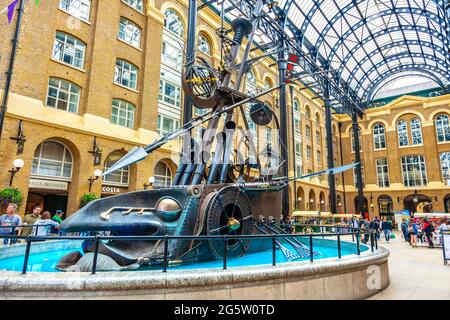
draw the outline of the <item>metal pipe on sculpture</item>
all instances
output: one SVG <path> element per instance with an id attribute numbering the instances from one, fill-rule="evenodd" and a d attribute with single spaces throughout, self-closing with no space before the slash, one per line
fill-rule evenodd
<path id="1" fill-rule="evenodd" d="M 244 54 L 242 61 L 239 66 L 239 70 L 236 85 L 236 89 L 239 90 L 241 85 L 248 58 L 253 40 L 257 27 L 257 18 L 260 14 L 263 7 L 263 1 L 259 0 L 257 3 L 253 12 L 252 28 Z M 224 183 L 229 169 L 229 165 L 228 160 L 232 150 L 227 149 L 224 154 L 223 161 L 222 169 L 220 174 L 220 178 L 219 182 Z M 239 107 L 242 118 L 244 123 L 244 127 L 248 130 L 249 126 L 245 113 L 242 107 Z M 228 131 L 228 139 L 233 139 L 235 131 L 235 128 Z M 229 112 L 226 119 L 226 124 L 233 120 L 233 113 Z M 251 150 L 256 150 L 253 139 L 249 139 L 249 142 Z"/>

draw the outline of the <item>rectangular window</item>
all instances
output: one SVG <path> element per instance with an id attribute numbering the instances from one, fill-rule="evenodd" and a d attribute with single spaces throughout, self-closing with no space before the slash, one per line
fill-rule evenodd
<path id="1" fill-rule="evenodd" d="M 442 173 L 443 179 L 445 185 L 450 186 L 450 152 L 444 152 L 440 154 L 440 160 Z"/>
<path id="2" fill-rule="evenodd" d="M 133 129 L 134 128 L 135 106 L 128 102 L 118 99 L 113 99 L 112 105 L 111 120 L 110 118 L 111 123 L 121 126 Z"/>
<path id="3" fill-rule="evenodd" d="M 399 144 L 399 146 L 405 146 L 409 145 L 409 142 L 407 129 L 407 125 L 406 121 L 402 120 L 397 123 L 397 129 Z"/>
<path id="4" fill-rule="evenodd" d="M 90 8 L 90 0 L 60 0 L 59 8 L 73 16 L 80 19 L 87 21 L 89 20 Z"/>
<path id="5" fill-rule="evenodd" d="M 302 154 L 301 149 L 301 145 L 300 141 L 295 141 L 295 153 L 296 157 L 301 157 Z"/>
<path id="6" fill-rule="evenodd" d="M 62 32 L 56 32 L 56 35 L 53 50 L 52 58 L 59 61 L 63 62 L 78 68 L 83 68 L 84 64 L 84 60 L 86 45 L 82 42 L 76 38 L 70 35 L 66 34 Z"/>
<path id="7" fill-rule="evenodd" d="M 307 139 L 311 139 L 311 130 L 310 126 L 306 125 L 305 130 L 305 135 Z"/>
<path id="8" fill-rule="evenodd" d="M 294 126 L 295 132 L 297 135 L 301 135 L 301 131 L 300 118 L 296 117 L 294 119 Z"/>
<path id="9" fill-rule="evenodd" d="M 318 131 L 316 131 L 316 143 L 319 145 L 321 145 L 321 139 L 320 132 Z"/>
<path id="10" fill-rule="evenodd" d="M 316 159 L 317 157 L 316 161 L 317 161 L 319 166 L 321 167 L 321 163 L 322 161 L 321 157 L 321 153 L 318 149 L 316 152 Z"/>
<path id="11" fill-rule="evenodd" d="M 306 149 L 306 155 L 308 160 L 312 160 L 312 148 L 309 146 L 307 146 Z"/>
<path id="12" fill-rule="evenodd" d="M 158 115 L 157 124 L 157 130 L 158 134 L 163 135 L 164 135 L 178 129 L 179 127 L 179 120 L 169 117 L 160 114 Z"/>
<path id="13" fill-rule="evenodd" d="M 411 187 L 424 186 L 427 184 L 427 180 L 426 169 L 424 158 L 422 155 L 414 155 L 401 158 L 402 169 L 404 185 L 407 187 Z"/>
<path id="14" fill-rule="evenodd" d="M 160 84 L 159 101 L 163 103 L 171 105 L 175 107 L 180 108 L 181 102 L 181 88 L 178 86 L 174 84 L 170 83 L 165 80 L 161 79 Z"/>
<path id="15" fill-rule="evenodd" d="M 179 71 L 181 71 L 183 62 L 183 59 L 182 50 L 172 45 L 165 41 L 163 41 L 162 44 L 162 63 L 170 67 Z"/>
<path id="16" fill-rule="evenodd" d="M 423 143 L 422 137 L 421 124 L 420 120 L 417 118 L 413 119 L 412 119 L 410 123 L 411 128 L 412 144 L 415 145 L 419 145 Z"/>
<path id="17" fill-rule="evenodd" d="M 388 163 L 386 158 L 381 158 L 376 160 L 376 166 L 378 182 L 378 186 L 381 188 L 385 188 L 390 186 L 389 175 Z"/>

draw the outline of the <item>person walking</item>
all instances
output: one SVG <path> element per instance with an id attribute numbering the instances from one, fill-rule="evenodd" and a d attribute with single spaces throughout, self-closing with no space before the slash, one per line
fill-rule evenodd
<path id="1" fill-rule="evenodd" d="M 381 227 L 381 228 L 384 234 L 384 235 L 386 242 L 386 243 L 390 243 L 390 239 L 392 231 L 392 224 L 385 216 L 382 222 Z"/>
<path id="2" fill-rule="evenodd" d="M 3 235 L 15 235 L 15 230 L 14 226 L 18 226 L 22 224 L 22 221 L 19 215 L 16 214 L 17 208 L 18 208 L 17 204 L 13 203 L 9 203 L 6 209 L 6 214 L 2 215 L 0 218 L 0 226 L 3 228 L 0 228 L 0 236 Z M 10 239 L 4 238 L 3 243 L 5 245 L 7 245 Z M 13 244 L 17 242 L 17 239 L 11 239 L 10 243 Z M 11 227 L 12 228 L 8 228 L 6 227 Z"/>
<path id="3" fill-rule="evenodd" d="M 32 211 L 31 214 L 25 215 L 23 222 L 24 227 L 25 226 L 30 226 L 28 227 L 22 228 L 23 230 L 21 235 L 23 236 L 27 236 L 31 234 L 32 234 L 33 228 L 31 227 L 36 221 L 40 219 L 40 215 L 43 209 L 39 206 L 35 206 Z"/>
<path id="4" fill-rule="evenodd" d="M 435 230 L 435 229 L 432 223 L 427 220 L 429 219 L 425 218 L 424 220 L 424 224 L 423 229 L 425 233 L 426 238 L 428 243 L 428 247 L 430 248 L 434 248 L 434 245 L 432 239 L 432 234 Z"/>
<path id="5" fill-rule="evenodd" d="M 416 223 L 412 220 L 410 220 L 408 228 L 408 232 L 410 236 L 410 243 L 412 247 L 417 247 L 417 239 L 418 229 Z"/>
<path id="6" fill-rule="evenodd" d="M 408 242 L 409 242 L 408 227 L 408 225 L 405 218 L 403 218 L 402 221 L 401 226 L 401 230 L 405 241 Z"/>

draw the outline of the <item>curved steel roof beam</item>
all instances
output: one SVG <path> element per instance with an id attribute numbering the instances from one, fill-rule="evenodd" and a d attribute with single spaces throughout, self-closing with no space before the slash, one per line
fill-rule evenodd
<path id="1" fill-rule="evenodd" d="M 442 46 L 438 46 L 431 42 L 426 41 L 410 40 L 403 40 L 405 39 L 386 44 L 379 48 L 383 51 L 404 46 L 408 44 L 412 46 L 415 45 L 419 46 L 420 45 L 431 49 L 438 52 L 448 60 L 450 61 L 450 54 L 444 50 Z M 379 49 L 375 49 L 372 51 L 359 62 L 363 65 L 369 59 L 378 53 L 379 53 Z M 347 55 L 345 59 L 343 60 L 343 64 L 339 67 L 338 71 L 339 75 L 342 74 L 343 70 L 345 66 L 349 61 L 352 57 L 351 55 Z"/>
<path id="2" fill-rule="evenodd" d="M 439 86 L 443 86 L 443 83 L 438 79 L 431 73 L 423 71 L 417 71 L 417 73 L 416 73 L 411 70 L 406 74 L 398 74 L 402 72 L 399 72 L 394 74 L 390 77 L 386 78 L 374 88 L 370 94 L 368 94 L 369 99 L 367 100 L 371 101 L 373 100 L 383 87 L 392 82 L 399 79 L 414 76 L 418 76 L 426 78 L 435 83 Z"/>
<path id="3" fill-rule="evenodd" d="M 382 77 L 373 82 L 365 89 L 365 93 L 361 96 L 368 102 L 370 101 L 367 97 L 373 97 L 374 88 L 377 88 L 378 85 L 393 74 L 401 72 L 409 71 L 413 71 L 426 73 L 436 81 L 441 87 L 450 81 L 443 76 L 443 79 L 448 80 L 444 82 L 444 81 L 436 75 L 437 70 L 433 67 L 424 65 L 415 65 L 409 64 L 411 65 L 396 66 L 398 67 L 392 69 L 391 71 L 387 71 Z"/>
<path id="4" fill-rule="evenodd" d="M 368 77 L 364 76 L 360 79 L 356 80 L 358 83 L 354 90 L 358 92 L 360 88 L 364 86 L 367 81 L 372 82 L 374 79 L 370 77 L 375 70 L 379 68 L 387 62 L 383 61 L 382 61 L 367 71 Z M 407 52 L 403 52 L 405 53 L 400 53 L 396 55 L 394 55 L 388 58 L 388 62 L 399 60 L 400 64 L 398 65 L 402 66 L 401 59 L 410 58 L 411 54 Z M 421 53 L 413 53 L 412 56 L 418 58 L 426 58 L 430 60 L 434 58 L 432 55 L 425 54 L 423 57 Z M 444 75 L 446 74 L 447 70 L 442 60 L 441 63 L 444 66 L 441 68 L 438 63 L 437 69 L 441 70 L 442 72 L 441 74 L 445 77 Z M 424 63 L 427 65 L 429 64 Z"/>

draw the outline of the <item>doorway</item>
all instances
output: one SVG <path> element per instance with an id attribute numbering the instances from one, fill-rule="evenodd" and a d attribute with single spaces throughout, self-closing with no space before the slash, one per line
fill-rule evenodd
<path id="1" fill-rule="evenodd" d="M 53 217 L 57 210 L 61 210 L 64 212 L 63 219 L 67 218 L 66 217 L 67 213 L 68 193 L 58 193 L 50 192 L 42 190 L 33 190 L 28 193 L 26 208 L 26 213 L 30 213 L 35 206 L 39 206 L 45 211 L 49 211 Z"/>

